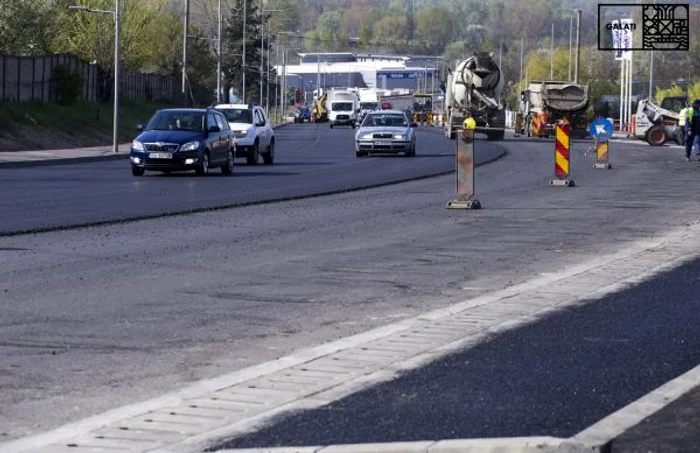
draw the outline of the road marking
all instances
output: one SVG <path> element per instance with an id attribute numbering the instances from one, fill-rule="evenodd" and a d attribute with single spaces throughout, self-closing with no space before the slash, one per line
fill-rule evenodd
<path id="1" fill-rule="evenodd" d="M 417 368 L 453 352 L 472 346 L 496 334 L 533 322 L 554 311 L 588 302 L 629 287 L 695 258 L 700 252 L 700 225 L 696 224 L 678 229 L 660 238 L 636 242 L 616 253 L 598 257 L 554 273 L 548 273 L 532 280 L 362 333 L 318 346 L 301 350 L 291 355 L 216 378 L 202 381 L 194 385 L 158 398 L 119 408 L 40 434 L 0 444 L 2 453 L 34 453 L 69 451 L 98 451 L 100 447 L 126 450 L 132 453 L 186 453 L 200 451 L 223 440 L 249 432 L 270 423 L 274 417 L 288 412 L 317 408 L 361 390 L 396 377 L 403 371 Z M 436 445 L 429 448 L 433 452 L 450 450 Z M 579 447 L 567 442 L 567 452 Z M 531 439 L 512 444 L 519 448 Z M 502 440 L 489 440 L 497 445 Z"/>

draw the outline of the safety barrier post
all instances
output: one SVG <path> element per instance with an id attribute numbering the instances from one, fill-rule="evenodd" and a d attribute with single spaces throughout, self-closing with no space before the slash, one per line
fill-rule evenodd
<path id="1" fill-rule="evenodd" d="M 569 179 L 570 173 L 570 122 L 560 120 L 556 123 L 555 132 L 555 175 L 557 179 L 550 180 L 550 185 L 555 186 L 573 187 L 575 184 L 573 180 Z"/>
<path id="2" fill-rule="evenodd" d="M 611 169 L 612 167 L 609 161 L 609 140 L 602 140 L 600 141 L 596 139 L 595 143 L 597 156 L 597 161 L 594 165 L 594 168 L 601 169 Z"/>
<path id="3" fill-rule="evenodd" d="M 477 209 L 481 208 L 481 204 L 479 200 L 473 197 L 475 193 L 474 186 L 474 128 L 466 128 L 463 130 L 459 131 L 457 136 L 456 157 L 456 198 L 447 203 L 446 209 Z"/>
<path id="4" fill-rule="evenodd" d="M 514 136 L 518 138 L 521 134 L 522 124 L 522 113 L 518 112 L 515 116 Z"/>

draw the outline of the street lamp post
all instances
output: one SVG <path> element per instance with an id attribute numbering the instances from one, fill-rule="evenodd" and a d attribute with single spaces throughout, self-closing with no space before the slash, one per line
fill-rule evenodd
<path id="1" fill-rule="evenodd" d="M 115 0 L 115 7 L 114 11 L 102 10 L 79 6 L 69 6 L 69 9 L 86 12 L 96 13 L 111 14 L 114 16 L 115 26 L 115 30 L 114 65 L 114 99 L 113 122 L 113 153 L 118 153 L 118 149 L 119 101 L 119 85 L 120 39 L 120 0 Z"/>
<path id="2" fill-rule="evenodd" d="M 262 108 L 263 102 L 263 88 L 264 66 L 264 52 L 265 35 L 264 31 L 265 27 L 265 13 L 277 12 L 288 11 L 285 9 L 265 9 L 261 8 L 261 36 L 260 59 L 260 79 L 259 84 L 260 86 L 259 103 Z M 269 57 L 268 59 L 268 65 L 269 63 Z"/>

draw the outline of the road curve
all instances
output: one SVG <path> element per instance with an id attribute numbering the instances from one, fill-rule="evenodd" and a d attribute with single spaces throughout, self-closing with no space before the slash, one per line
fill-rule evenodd
<path id="1" fill-rule="evenodd" d="M 114 161 L 55 166 L 44 166 L 15 169 L 0 169 L 0 190 L 4 195 L 0 200 L 0 236 L 155 217 L 159 216 L 334 193 L 410 180 L 447 173 L 454 170 L 454 142 L 445 140 L 439 129 L 423 129 L 418 132 L 417 158 L 379 156 L 359 159 L 355 157 L 353 139 L 355 130 L 348 128 L 331 129 L 326 125 L 287 125 L 277 130 L 276 165 L 245 166 L 240 159 L 232 177 L 224 177 L 216 172 L 208 178 L 199 178 L 190 173 L 169 175 L 149 173 L 141 179 L 131 176 L 126 161 Z M 494 160 L 504 153 L 500 146 L 480 141 L 476 160 L 478 164 Z"/>

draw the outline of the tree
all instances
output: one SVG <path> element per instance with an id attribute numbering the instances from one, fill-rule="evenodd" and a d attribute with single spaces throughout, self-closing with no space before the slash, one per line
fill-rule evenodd
<path id="1" fill-rule="evenodd" d="M 246 70 L 246 100 L 255 99 L 259 102 L 260 84 L 266 81 L 260 79 L 260 55 L 262 23 L 263 18 L 259 7 L 260 2 L 256 0 L 232 0 L 233 5 L 230 16 L 226 23 L 223 40 L 226 51 L 223 70 L 226 84 L 233 87 L 234 91 L 240 94 L 242 90 L 243 70 Z M 243 40 L 243 1 L 246 1 L 246 69 L 242 66 Z M 269 39 L 266 39 L 263 49 L 266 50 L 269 45 Z M 269 75 L 269 70 L 264 72 Z"/>
<path id="2" fill-rule="evenodd" d="M 386 16 L 374 24 L 373 33 L 375 43 L 384 45 L 395 48 L 400 47 L 399 43 L 405 41 L 406 39 L 405 33 L 407 20 L 405 16 Z"/>
<path id="3" fill-rule="evenodd" d="M 0 54 L 10 54 L 25 55 L 35 53 L 44 53 L 48 51 L 51 35 L 47 33 L 52 19 L 51 13 L 52 9 L 49 0 L 3 0 L 0 10 Z"/>
<path id="4" fill-rule="evenodd" d="M 452 35 L 452 18 L 449 11 L 440 7 L 433 7 L 420 10 L 416 15 L 415 21 L 419 39 L 427 44 L 426 48 L 427 52 L 437 54 L 442 53 L 446 44 L 448 43 Z"/>
<path id="5" fill-rule="evenodd" d="M 80 12 L 70 10 L 68 6 L 74 4 L 105 10 L 113 9 L 113 0 L 57 0 L 54 14 L 56 19 L 50 31 L 54 37 L 51 48 L 56 52 L 73 54 L 86 61 L 96 61 L 101 67 L 112 67 L 114 51 L 114 21 L 112 15 Z M 161 18 L 164 1 L 140 2 L 136 0 L 126 0 L 121 3 L 122 22 L 120 31 L 121 57 L 124 69 L 139 69 L 153 57 L 153 37 L 150 31 L 157 27 L 158 22 Z"/>

